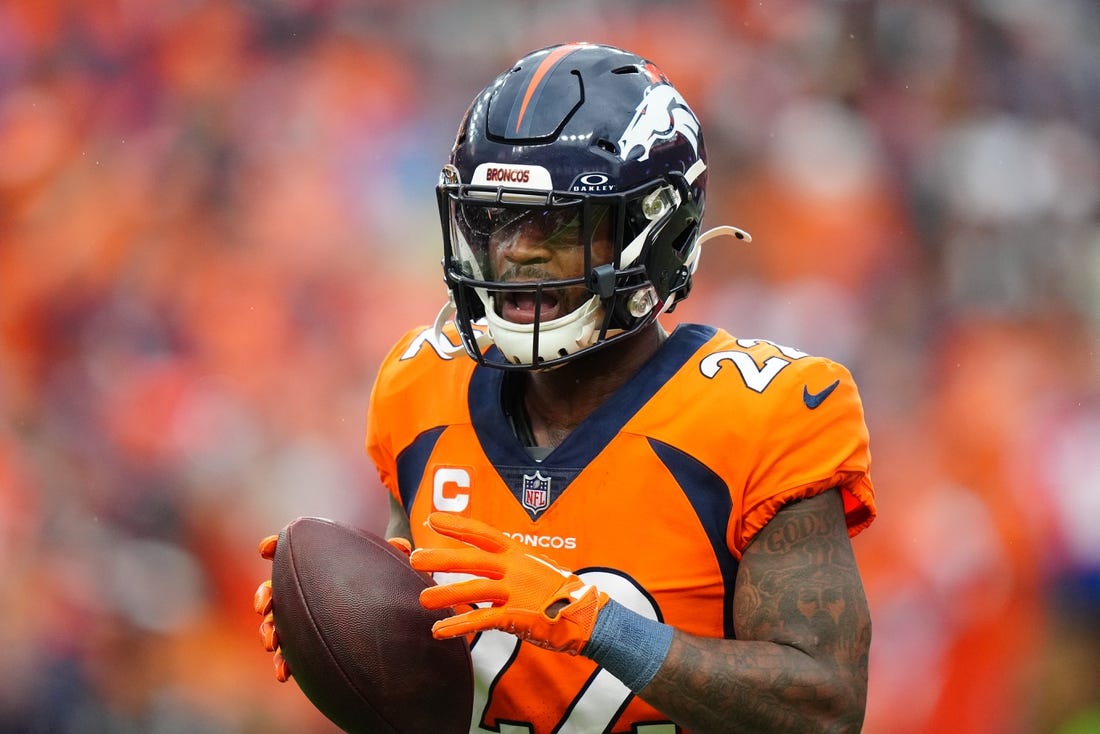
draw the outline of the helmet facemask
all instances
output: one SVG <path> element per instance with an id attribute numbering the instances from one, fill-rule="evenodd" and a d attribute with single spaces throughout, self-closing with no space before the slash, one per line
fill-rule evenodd
<path id="1" fill-rule="evenodd" d="M 478 361 L 496 367 L 527 370 L 553 367 L 637 332 L 670 307 L 689 286 L 690 273 L 683 263 L 698 231 L 698 217 L 675 186 L 665 184 L 610 196 L 595 196 L 556 191 L 549 192 L 447 183 L 446 170 L 438 192 L 444 235 L 444 271 L 456 311 L 455 320 L 467 350 Z M 538 251 L 526 260 L 505 257 L 511 237 L 526 237 L 525 247 L 560 256 L 572 263 L 571 273 L 551 272 L 540 261 L 545 259 Z M 484 352 L 477 342 L 486 332 L 500 353 Z"/>

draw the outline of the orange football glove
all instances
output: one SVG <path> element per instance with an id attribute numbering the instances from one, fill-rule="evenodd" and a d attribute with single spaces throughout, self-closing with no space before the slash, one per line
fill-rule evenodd
<path id="1" fill-rule="evenodd" d="M 407 557 L 410 556 L 413 549 L 410 541 L 403 537 L 398 536 L 387 539 L 387 542 L 395 549 L 402 553 Z"/>
<path id="2" fill-rule="evenodd" d="M 274 621 L 272 590 L 271 579 L 261 582 L 253 596 L 253 609 L 262 617 L 259 633 L 264 649 L 273 653 L 273 661 L 276 679 L 280 682 L 287 682 L 292 674 L 290 668 L 281 651 Z M 259 545 L 260 556 L 268 560 L 274 559 L 279 535 L 272 535 L 264 538 Z M 407 556 L 411 553 L 411 544 L 406 538 L 396 537 L 388 540 L 390 545 Z"/>
<path id="3" fill-rule="evenodd" d="M 285 682 L 291 678 L 291 671 L 280 649 L 278 638 L 274 623 L 271 579 L 262 582 L 257 589 L 253 598 L 253 609 L 263 618 L 259 628 L 261 643 L 266 651 L 273 652 L 273 661 L 276 680 L 280 682 Z M 259 545 L 259 552 L 262 557 L 268 560 L 274 559 L 278 539 L 278 535 L 272 535 L 264 538 Z"/>
<path id="4" fill-rule="evenodd" d="M 492 606 L 461 613 L 436 622 L 432 628 L 434 638 L 444 639 L 491 629 L 506 631 L 543 648 L 573 654 L 579 653 L 589 640 L 599 612 L 610 599 L 607 595 L 547 558 L 480 521 L 450 513 L 435 512 L 429 516 L 427 525 L 436 532 L 469 544 L 468 548 L 422 548 L 413 552 L 410 559 L 413 567 L 423 572 L 454 572 L 472 574 L 482 578 L 429 587 L 420 594 L 420 602 L 425 608 L 436 609 L 490 602 Z"/>

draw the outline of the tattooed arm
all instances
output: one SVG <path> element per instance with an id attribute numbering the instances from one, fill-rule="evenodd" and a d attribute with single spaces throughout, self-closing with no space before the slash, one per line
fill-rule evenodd
<path id="1" fill-rule="evenodd" d="M 734 597 L 735 640 L 704 639 L 676 630 L 668 656 L 653 680 L 638 695 L 691 732 L 859 732 L 865 711 L 871 627 L 867 603 L 847 533 L 838 490 L 785 506 L 751 543 L 742 556 Z"/>

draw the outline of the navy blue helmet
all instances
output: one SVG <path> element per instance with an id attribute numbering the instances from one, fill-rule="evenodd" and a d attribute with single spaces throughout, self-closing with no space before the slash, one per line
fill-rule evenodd
<path id="1" fill-rule="evenodd" d="M 469 355 L 487 365 L 514 369 L 549 368 L 636 333 L 688 295 L 697 258 L 706 182 L 706 154 L 699 121 L 678 91 L 652 62 L 626 51 L 605 45 L 575 43 L 544 48 L 524 56 L 477 95 L 461 122 L 448 164 L 444 167 L 437 190 L 444 237 L 444 272 L 459 332 Z M 558 247 L 573 247 L 582 272 L 564 277 L 529 265 L 507 273 L 493 259 L 491 243 L 503 233 L 534 224 Z M 527 317 L 516 318 L 520 301 L 528 307 Z"/>

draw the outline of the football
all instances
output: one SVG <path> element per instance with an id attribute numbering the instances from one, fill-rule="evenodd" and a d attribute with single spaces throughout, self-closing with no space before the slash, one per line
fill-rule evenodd
<path id="1" fill-rule="evenodd" d="M 299 687 L 314 706 L 345 732 L 398 734 L 468 732 L 473 694 L 471 659 L 467 642 L 461 638 L 442 641 L 432 638 L 431 625 L 446 614 L 421 608 L 418 594 L 433 581 L 411 567 L 406 556 L 375 534 L 326 519 L 303 517 L 292 521 L 280 532 L 272 568 L 272 593 L 275 626 L 282 652 Z"/>

